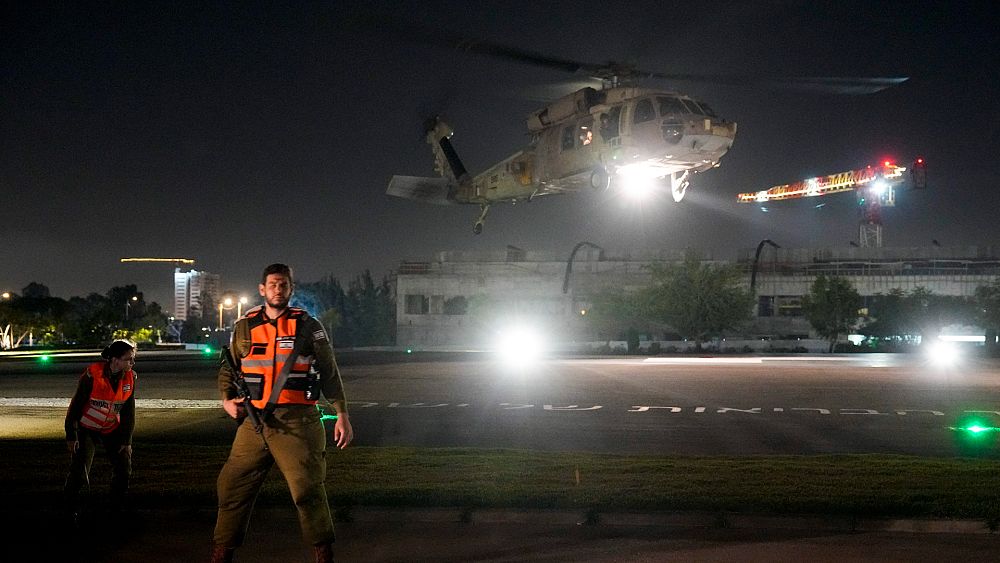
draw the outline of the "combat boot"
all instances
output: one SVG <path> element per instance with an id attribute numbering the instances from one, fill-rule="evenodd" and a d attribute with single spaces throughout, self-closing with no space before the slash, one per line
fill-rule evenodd
<path id="1" fill-rule="evenodd" d="M 212 551 L 210 563 L 233 563 L 234 549 L 225 547 L 214 543 Z"/>
<path id="2" fill-rule="evenodd" d="M 314 547 L 315 559 L 316 563 L 333 563 L 333 543 L 327 543 L 315 546 Z"/>

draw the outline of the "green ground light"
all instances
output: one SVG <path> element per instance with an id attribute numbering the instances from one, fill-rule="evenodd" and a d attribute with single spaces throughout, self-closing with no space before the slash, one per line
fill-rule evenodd
<path id="1" fill-rule="evenodd" d="M 982 419 L 967 419 L 947 428 L 955 433 L 956 445 L 968 455 L 983 455 L 992 451 L 1000 433 L 1000 427 L 995 426 L 989 421 Z"/>

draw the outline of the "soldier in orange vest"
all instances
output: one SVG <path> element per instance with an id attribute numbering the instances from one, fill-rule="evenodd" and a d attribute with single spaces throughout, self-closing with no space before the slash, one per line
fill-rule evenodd
<path id="1" fill-rule="evenodd" d="M 135 422 L 135 398 L 134 393 L 137 376 L 133 370 L 136 354 L 135 344 L 125 340 L 116 340 L 102 351 L 103 360 L 89 365 L 80 378 L 77 389 L 70 403 L 65 420 L 66 444 L 71 457 L 70 469 L 65 484 L 64 492 L 75 523 L 79 524 L 80 513 L 79 492 L 84 485 L 89 485 L 89 474 L 97 444 L 101 442 L 112 467 L 111 492 L 112 508 L 121 510 L 128 487 L 131 472 L 132 438 Z"/>
<path id="2" fill-rule="evenodd" d="M 252 408 L 259 413 L 257 429 L 251 417 L 245 418 L 238 427 L 229 456 L 218 478 L 218 511 L 211 562 L 222 563 L 232 561 L 234 550 L 243 543 L 257 494 L 270 468 L 276 464 L 284 476 L 297 510 L 304 540 L 314 547 L 316 562 L 333 562 L 334 529 L 325 487 L 327 435 L 317 405 L 321 393 L 338 415 L 333 430 L 333 440 L 337 447 L 345 448 L 354 436 L 348 416 L 343 386 L 330 341 L 321 323 L 302 309 L 288 306 L 293 290 L 292 270 L 284 264 L 273 264 L 264 269 L 258 291 L 266 303 L 248 311 L 234 326 L 231 345 L 240 375 L 224 362 L 219 371 L 219 385 L 223 408 L 230 417 L 238 418 L 239 408 Z M 241 377 L 251 397 L 238 397 L 237 377 Z"/>

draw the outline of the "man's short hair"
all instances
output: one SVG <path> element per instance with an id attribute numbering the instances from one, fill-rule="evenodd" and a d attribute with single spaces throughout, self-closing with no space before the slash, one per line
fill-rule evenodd
<path id="1" fill-rule="evenodd" d="M 275 263 L 266 267 L 263 271 L 261 280 L 261 284 L 265 284 L 269 275 L 276 274 L 287 277 L 290 283 L 294 283 L 293 278 L 292 269 L 287 265 L 280 263 Z"/>

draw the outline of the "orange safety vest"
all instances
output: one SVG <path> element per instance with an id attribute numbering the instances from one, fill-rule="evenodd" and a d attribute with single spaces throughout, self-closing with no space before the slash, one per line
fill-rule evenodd
<path id="1" fill-rule="evenodd" d="M 254 399 L 250 402 L 261 410 L 267 405 L 274 382 L 288 361 L 294 361 L 285 384 L 278 397 L 277 404 L 291 404 L 316 405 L 318 397 L 317 389 L 318 375 L 312 367 L 314 357 L 305 353 L 313 351 L 311 345 L 299 352 L 295 358 L 290 358 L 298 329 L 308 317 L 308 313 L 302 309 L 291 307 L 277 319 L 266 319 L 263 306 L 247 311 L 245 319 L 249 326 L 250 342 L 249 353 L 241 359 L 242 372 Z"/>
<path id="2" fill-rule="evenodd" d="M 126 370 L 119 381 L 117 389 L 113 389 L 106 373 L 107 362 L 97 362 L 88 366 L 87 370 L 93 381 L 93 387 L 79 424 L 85 428 L 106 434 L 111 432 L 119 426 L 120 420 L 120 412 L 125 402 L 133 395 L 135 379 L 135 373 L 131 370 Z"/>

